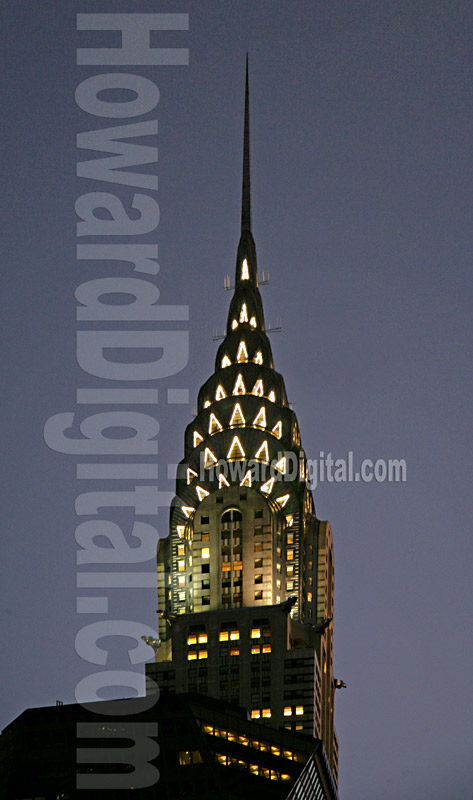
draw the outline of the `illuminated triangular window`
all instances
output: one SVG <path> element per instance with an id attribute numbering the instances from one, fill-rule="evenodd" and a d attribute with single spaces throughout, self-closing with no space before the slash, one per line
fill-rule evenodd
<path id="1" fill-rule="evenodd" d="M 268 396 L 268 397 L 271 402 L 275 402 L 276 400 L 276 398 L 274 390 L 271 390 L 271 391 Z"/>
<path id="2" fill-rule="evenodd" d="M 237 354 L 237 362 L 244 362 L 248 361 L 248 353 L 245 342 L 242 340 L 239 346 Z"/>
<path id="3" fill-rule="evenodd" d="M 250 320 L 250 325 L 254 328 L 258 327 L 257 326 L 257 322 L 255 316 L 252 316 Z"/>
<path id="4" fill-rule="evenodd" d="M 247 307 L 246 303 L 243 303 L 240 314 L 239 321 L 241 323 L 248 322 L 248 316 Z"/>
<path id="5" fill-rule="evenodd" d="M 280 507 L 284 507 L 288 501 L 290 497 L 289 493 L 284 495 L 277 498 L 276 497 L 276 502 L 277 502 L 282 506 Z"/>
<path id="6" fill-rule="evenodd" d="M 209 492 L 201 487 L 200 486 L 196 486 L 196 491 L 200 502 L 201 501 L 205 498 L 205 497 L 209 495 Z"/>
<path id="7" fill-rule="evenodd" d="M 201 434 L 196 431 L 194 431 L 193 438 L 193 446 L 196 447 L 203 441 L 203 438 Z"/>
<path id="8" fill-rule="evenodd" d="M 177 525 L 176 527 L 177 533 L 179 538 L 184 538 L 185 526 L 183 525 Z"/>
<path id="9" fill-rule="evenodd" d="M 242 487 L 247 486 L 247 487 L 251 487 L 252 483 L 252 477 L 251 468 L 250 471 L 249 469 L 240 483 L 241 488 Z"/>
<path id="10" fill-rule="evenodd" d="M 262 406 L 252 423 L 255 426 L 261 427 L 265 428 L 267 423 L 266 422 L 266 411 L 264 406 Z"/>
<path id="11" fill-rule="evenodd" d="M 294 522 L 294 518 L 293 515 L 286 515 L 286 519 L 287 525 L 288 527 L 292 527 Z"/>
<path id="12" fill-rule="evenodd" d="M 241 280 L 249 280 L 249 271 L 247 259 L 245 258 L 243 261 L 242 265 L 241 276 Z"/>
<path id="13" fill-rule="evenodd" d="M 255 454 L 255 459 L 263 460 L 267 462 L 269 461 L 268 444 L 265 440 Z"/>
<path id="14" fill-rule="evenodd" d="M 197 472 L 196 472 L 192 469 L 189 467 L 187 470 L 187 485 L 189 485 L 192 481 L 194 477 L 197 477 Z"/>
<path id="15" fill-rule="evenodd" d="M 245 421 L 246 422 L 239 403 L 237 403 L 234 408 L 230 421 L 230 426 L 245 425 Z"/>
<path id="16" fill-rule="evenodd" d="M 259 396 L 264 396 L 264 390 L 263 383 L 262 379 L 258 379 L 255 384 L 252 390 L 252 394 Z"/>
<path id="17" fill-rule="evenodd" d="M 230 448 L 227 454 L 227 459 L 240 459 L 245 458 L 245 454 L 241 444 L 239 440 L 238 436 L 235 436 L 232 441 Z"/>
<path id="18" fill-rule="evenodd" d="M 279 440 L 282 436 L 282 422 L 280 419 L 275 425 L 272 429 L 272 433 L 274 433 Z"/>
<path id="19" fill-rule="evenodd" d="M 286 457 L 283 457 L 274 465 L 276 470 L 283 474 L 285 474 L 286 470 Z"/>
<path id="20" fill-rule="evenodd" d="M 211 448 L 206 447 L 204 453 L 204 468 L 207 469 L 209 468 L 216 463 L 217 463 L 217 459 L 213 452 L 209 449 Z"/>
<path id="21" fill-rule="evenodd" d="M 218 385 L 215 397 L 217 401 L 224 399 L 226 397 L 226 393 L 221 385 Z"/>
<path id="22" fill-rule="evenodd" d="M 182 506 L 182 511 L 188 519 L 195 511 L 195 508 L 193 507 Z"/>
<path id="23" fill-rule="evenodd" d="M 231 365 L 231 362 L 228 356 L 226 355 L 225 355 L 222 360 L 221 365 L 222 368 L 225 368 Z"/>
<path id="24" fill-rule="evenodd" d="M 210 415 L 209 422 L 209 434 L 213 434 L 217 431 L 222 430 L 222 426 L 215 414 L 211 413 Z"/>
<path id="25" fill-rule="evenodd" d="M 233 330 L 237 328 L 238 326 L 238 321 L 235 319 L 234 319 L 231 326 Z"/>
<path id="26" fill-rule="evenodd" d="M 233 394 L 236 395 L 241 395 L 246 394 L 246 388 L 241 374 L 239 374 L 235 383 L 235 385 L 233 389 Z"/>
<path id="27" fill-rule="evenodd" d="M 212 403 L 208 400 L 206 400 L 203 407 L 206 408 L 210 406 L 211 404 Z"/>
<path id="28" fill-rule="evenodd" d="M 262 352 L 258 350 L 254 357 L 253 361 L 257 364 L 263 365 L 263 359 Z"/>
<path id="29" fill-rule="evenodd" d="M 265 483 L 261 486 L 261 492 L 268 494 L 271 492 L 275 481 L 275 477 L 272 477 Z"/>
<path id="30" fill-rule="evenodd" d="M 223 488 L 222 487 L 222 486 L 226 486 L 229 487 L 230 485 L 227 479 L 223 473 L 220 473 L 219 476 L 219 489 Z"/>

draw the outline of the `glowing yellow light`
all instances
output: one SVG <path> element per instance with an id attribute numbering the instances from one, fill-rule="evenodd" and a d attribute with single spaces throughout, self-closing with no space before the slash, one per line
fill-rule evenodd
<path id="1" fill-rule="evenodd" d="M 210 406 L 211 404 L 212 403 L 208 400 L 206 400 L 203 407 L 206 408 Z"/>
<path id="2" fill-rule="evenodd" d="M 206 547 L 204 549 L 203 547 L 201 553 L 202 559 L 209 559 L 210 557 L 210 548 Z"/>
<path id="3" fill-rule="evenodd" d="M 221 365 L 222 368 L 225 368 L 231 365 L 231 362 L 228 356 L 226 355 L 225 355 L 222 360 Z"/>
<path id="4" fill-rule="evenodd" d="M 230 421 L 230 426 L 232 427 L 238 425 L 245 425 L 245 419 L 239 403 L 237 403 L 234 408 Z"/>
<path id="5" fill-rule="evenodd" d="M 238 326 L 238 321 L 235 319 L 234 319 L 231 326 L 234 331 Z"/>
<path id="6" fill-rule="evenodd" d="M 263 359 L 262 352 L 258 350 L 253 359 L 254 363 L 262 365 L 263 363 Z"/>
<path id="7" fill-rule="evenodd" d="M 275 469 L 281 473 L 281 474 L 285 474 L 286 470 L 286 458 L 284 455 L 275 465 Z"/>
<path id="8" fill-rule="evenodd" d="M 275 425 L 272 429 L 272 433 L 274 433 L 279 440 L 282 436 L 282 422 L 280 419 Z"/>
<path id="9" fill-rule="evenodd" d="M 240 314 L 239 318 L 239 322 L 242 323 L 247 323 L 248 321 L 248 316 L 247 307 L 246 303 L 243 303 Z"/>
<path id="10" fill-rule="evenodd" d="M 268 397 L 271 402 L 275 402 L 276 400 L 276 398 L 274 390 L 271 390 L 271 391 L 268 396 Z"/>
<path id="11" fill-rule="evenodd" d="M 199 433 L 196 431 L 194 431 L 193 438 L 193 447 L 197 447 L 203 440 L 203 436 Z"/>
<path id="12" fill-rule="evenodd" d="M 177 525 L 176 528 L 178 535 L 179 538 L 184 538 L 185 526 L 183 525 Z"/>
<path id="13" fill-rule="evenodd" d="M 252 394 L 258 396 L 263 396 L 264 394 L 263 382 L 262 379 L 258 379 L 260 380 L 257 380 L 252 390 Z"/>
<path id="14" fill-rule="evenodd" d="M 208 658 L 208 652 L 205 650 L 201 650 L 198 652 L 198 656 L 199 660 Z"/>
<path id="15" fill-rule="evenodd" d="M 231 445 L 227 454 L 226 458 L 230 460 L 231 459 L 245 458 L 245 454 L 241 444 L 239 440 L 238 436 L 235 436 L 232 441 Z"/>
<path id="16" fill-rule="evenodd" d="M 270 718 L 271 716 L 271 710 L 269 709 L 263 709 L 262 712 L 262 717 L 265 718 Z M 271 778 L 277 780 L 277 775 L 273 770 L 272 773 Z M 274 773 L 274 778 L 273 776 Z"/>
<path id="17" fill-rule="evenodd" d="M 238 630 L 232 630 L 230 634 L 230 639 L 233 640 L 239 640 L 240 636 L 240 635 Z"/>
<path id="18" fill-rule="evenodd" d="M 251 712 L 251 719 L 259 719 L 261 715 L 259 709 L 253 709 Z"/>
<path id="19" fill-rule="evenodd" d="M 239 649 L 235 648 L 230 650 L 230 656 L 239 656 Z"/>
<path id="20" fill-rule="evenodd" d="M 253 639 L 257 639 L 261 638 L 261 629 L 259 628 L 253 628 L 251 631 L 251 638 Z"/>
<path id="21" fill-rule="evenodd" d="M 221 631 L 219 635 L 219 641 L 227 641 L 229 640 L 229 636 L 228 631 Z"/>
<path id="22" fill-rule="evenodd" d="M 240 343 L 237 354 L 237 362 L 244 362 L 248 361 L 248 352 L 244 341 L 243 339 Z"/>
<path id="23" fill-rule="evenodd" d="M 190 660 L 197 660 L 197 653 L 195 652 L 189 652 L 187 655 L 187 659 Z"/>
<path id="24" fill-rule="evenodd" d="M 189 485 L 194 477 L 197 477 L 197 472 L 196 472 L 192 469 L 189 466 L 187 469 L 187 485 Z"/>
<path id="25" fill-rule="evenodd" d="M 276 497 L 276 502 L 277 502 L 282 506 L 280 507 L 284 507 L 288 501 L 290 496 L 289 494 L 286 494 L 277 498 Z"/>
<path id="26" fill-rule="evenodd" d="M 251 647 L 251 654 L 260 654 L 260 647 L 258 646 L 255 646 Z"/>
<path id="27" fill-rule="evenodd" d="M 209 419 L 209 434 L 212 434 L 218 430 L 222 430 L 222 426 L 220 422 L 213 412 L 212 414 L 211 412 Z"/>
<path id="28" fill-rule="evenodd" d="M 286 520 L 288 527 L 292 527 L 294 522 L 294 518 L 293 515 L 287 515 L 286 518 Z"/>
<path id="29" fill-rule="evenodd" d="M 264 405 L 259 411 L 252 423 L 255 426 L 266 428 L 266 411 Z"/>
<path id="30" fill-rule="evenodd" d="M 247 259 L 245 258 L 243 261 L 242 265 L 241 276 L 241 280 L 249 280 L 249 271 Z"/>
<path id="31" fill-rule="evenodd" d="M 241 372 L 238 376 L 233 389 L 233 395 L 242 395 L 246 394 L 246 390 L 242 375 L 241 376 Z"/>
<path id="32" fill-rule="evenodd" d="M 221 474 L 220 472 L 219 479 L 219 489 L 223 487 L 221 486 L 230 486 L 230 485 L 227 479 L 222 472 Z"/>
<path id="33" fill-rule="evenodd" d="M 215 399 L 218 401 L 223 399 L 226 397 L 226 393 L 221 385 L 218 385 L 216 392 Z"/>
<path id="34" fill-rule="evenodd" d="M 209 492 L 201 487 L 200 486 L 196 486 L 196 492 L 198 496 L 199 501 L 202 501 L 205 497 L 209 495 Z"/>
<path id="35" fill-rule="evenodd" d="M 261 486 L 261 492 L 262 492 L 266 494 L 270 494 L 272 490 L 275 481 L 275 477 L 271 477 L 266 483 Z"/>
<path id="36" fill-rule="evenodd" d="M 211 448 L 206 447 L 204 453 L 204 468 L 206 469 L 210 468 L 213 464 L 217 463 L 217 459 L 213 452 L 209 449 Z"/>
<path id="37" fill-rule="evenodd" d="M 193 507 L 182 506 L 182 511 L 188 519 L 195 511 L 195 508 Z"/>
<path id="38" fill-rule="evenodd" d="M 240 484 L 241 487 L 246 486 L 251 487 L 252 483 L 252 476 L 251 469 L 247 471 L 247 472 L 242 480 Z"/>
<path id="39" fill-rule="evenodd" d="M 264 441 L 259 448 L 255 454 L 255 459 L 266 461 L 266 462 L 269 461 L 268 445 L 267 441 Z"/>
<path id="40" fill-rule="evenodd" d="M 264 644 L 262 647 L 262 652 L 265 653 L 270 653 L 271 651 L 271 645 L 267 644 Z"/>
<path id="41" fill-rule="evenodd" d="M 250 320 L 250 325 L 254 328 L 258 327 L 257 326 L 257 322 L 255 316 L 252 316 Z"/>
<path id="42" fill-rule="evenodd" d="M 291 716 L 292 714 L 292 707 L 284 707 L 283 715 L 286 716 Z"/>
<path id="43" fill-rule="evenodd" d="M 304 710 L 303 706 L 296 706 L 295 713 L 295 714 L 299 716 L 304 714 Z"/>
<path id="44" fill-rule="evenodd" d="M 207 634 L 205 633 L 201 634 L 199 634 L 198 639 L 198 644 L 207 643 L 208 639 Z"/>
<path id="45" fill-rule="evenodd" d="M 187 639 L 187 644 L 189 645 L 193 645 L 197 644 L 197 636 L 195 635 L 189 635 Z"/>

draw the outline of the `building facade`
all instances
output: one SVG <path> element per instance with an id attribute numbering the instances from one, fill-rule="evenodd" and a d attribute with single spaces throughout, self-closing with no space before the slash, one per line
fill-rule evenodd
<path id="1" fill-rule="evenodd" d="M 247 72 L 245 100 L 241 234 L 237 250 L 233 297 L 230 303 L 225 337 L 218 348 L 214 372 L 200 388 L 196 418 L 186 428 L 183 459 L 178 467 L 175 501 L 171 510 L 169 538 L 161 540 L 158 555 L 158 582 L 160 625 L 160 640 L 155 663 L 148 665 L 147 674 L 164 692 L 196 692 L 248 708 L 250 718 L 271 727 L 284 729 L 322 740 L 335 782 L 338 770 L 338 745 L 334 727 L 333 624 L 334 573 L 332 535 L 329 523 L 317 519 L 296 415 L 288 403 L 283 377 L 275 370 L 259 287 L 255 241 L 252 235 L 248 76 Z"/>

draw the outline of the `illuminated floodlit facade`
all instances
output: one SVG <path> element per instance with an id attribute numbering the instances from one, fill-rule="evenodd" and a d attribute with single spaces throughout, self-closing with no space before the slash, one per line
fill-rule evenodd
<path id="1" fill-rule="evenodd" d="M 329 523 L 318 520 L 306 472 L 306 463 L 296 414 L 289 405 L 282 376 L 275 370 L 270 342 L 266 330 L 258 279 L 256 250 L 251 227 L 251 211 L 248 78 L 246 79 L 241 234 L 237 252 L 234 291 L 228 314 L 226 334 L 216 353 L 215 371 L 199 390 L 197 414 L 186 430 L 184 458 L 178 468 L 176 496 L 171 513 L 169 538 L 161 540 L 158 555 L 160 641 L 155 664 L 148 665 L 147 674 L 155 680 L 162 692 L 197 692 L 247 708 L 250 719 L 269 726 L 280 727 L 322 740 L 333 775 L 337 780 L 338 750 L 333 720 L 335 687 L 332 663 L 333 598 L 334 582 L 332 537 Z"/>

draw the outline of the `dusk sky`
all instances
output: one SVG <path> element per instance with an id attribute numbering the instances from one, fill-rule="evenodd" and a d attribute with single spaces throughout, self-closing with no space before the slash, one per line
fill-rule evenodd
<path id="1" fill-rule="evenodd" d="M 173 323 L 190 334 L 190 360 L 181 374 L 157 382 L 159 405 L 145 409 L 159 420 L 158 489 L 173 491 L 167 468 L 183 458 L 183 435 L 195 407 L 198 389 L 212 372 L 217 345 L 211 333 L 224 330 L 230 294 L 224 291 L 224 275 L 233 275 L 239 234 L 245 55 L 249 52 L 253 227 L 260 272 L 270 273 L 270 285 L 261 287 L 267 325 L 283 327 L 271 339 L 276 369 L 283 374 L 309 459 L 332 452 L 333 458 L 406 459 L 407 482 L 322 483 L 313 491 L 318 518 L 332 522 L 335 560 L 334 673 L 348 685 L 336 694 L 336 726 L 340 742 L 340 800 L 470 800 L 472 793 L 472 689 L 471 334 L 473 225 L 472 82 L 473 5 L 465 0 L 237 1 L 66 0 L 4 0 L 2 34 L 3 197 L 2 232 L 4 355 L 2 365 L 4 456 L 1 604 L 3 655 L 0 728 L 28 707 L 73 701 L 77 682 L 97 669 L 74 653 L 74 636 L 92 617 L 76 614 L 76 497 L 97 483 L 76 480 L 76 465 L 87 459 L 51 451 L 43 440 L 43 425 L 55 413 L 76 412 L 79 420 L 101 408 L 76 405 L 76 390 L 112 385 L 85 373 L 77 364 L 75 350 L 77 323 L 74 292 L 82 281 L 128 273 L 125 266 L 76 261 L 76 199 L 86 191 L 130 191 L 76 177 L 76 164 L 95 155 L 76 148 L 77 133 L 123 123 L 92 116 L 75 106 L 75 88 L 86 78 L 109 69 L 76 66 L 76 49 L 100 42 L 76 31 L 75 13 L 152 12 L 189 13 L 189 31 L 157 33 L 155 46 L 189 48 L 189 66 L 110 68 L 144 75 L 159 86 L 160 102 L 144 119 L 158 119 L 159 162 L 144 169 L 159 176 L 160 226 L 143 241 L 159 243 L 160 273 L 147 277 L 159 287 L 162 303 L 189 305 L 189 323 Z M 156 628 L 156 591 L 152 589 L 111 590 L 109 619 L 135 620 Z M 189 405 L 167 405 L 167 388 L 189 389 Z M 123 647 L 111 653 L 111 668 L 122 669 Z M 166 536 L 167 511 L 161 511 L 153 524 Z"/>

